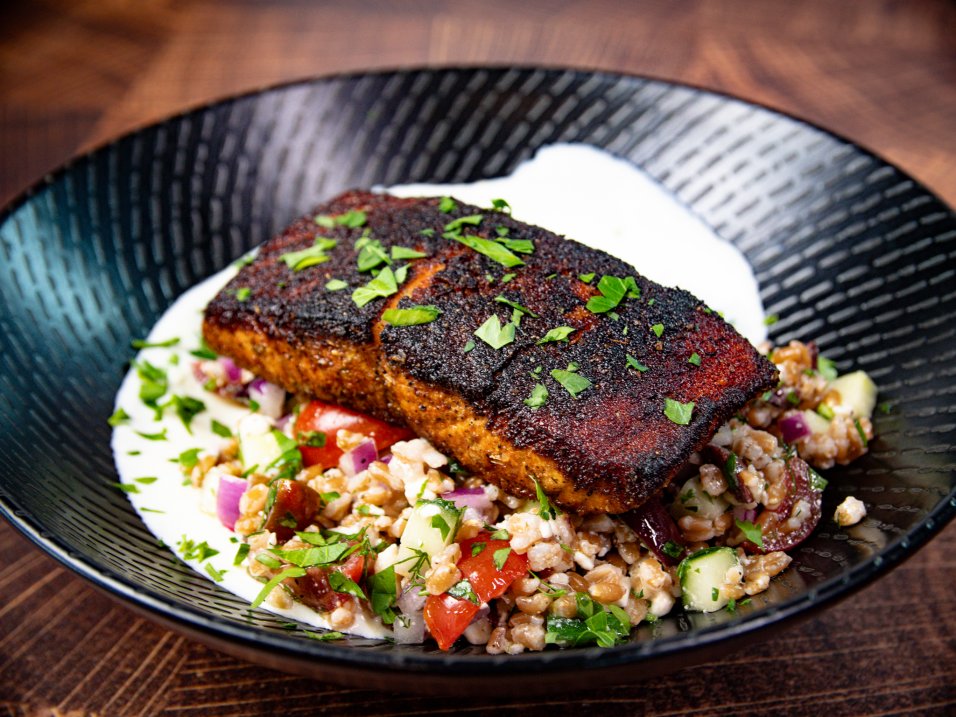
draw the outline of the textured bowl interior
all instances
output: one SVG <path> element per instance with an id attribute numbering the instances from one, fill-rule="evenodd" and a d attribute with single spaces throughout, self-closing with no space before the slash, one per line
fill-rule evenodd
<path id="1" fill-rule="evenodd" d="M 0 506 L 10 520 L 51 553 L 93 581 L 172 623 L 292 669 L 297 662 L 374 669 L 383 675 L 417 672 L 440 676 L 522 674 L 632 666 L 634 675 L 645 674 L 659 657 L 681 655 L 789 618 L 858 587 L 912 552 L 956 512 L 956 339 L 956 222 L 952 213 L 914 180 L 850 143 L 772 111 L 692 88 L 636 78 L 557 70 L 460 69 L 345 76 L 288 86 L 206 107 L 130 135 L 79 159 L 22 197 L 0 217 Z M 142 337 L 176 295 L 273 234 L 301 211 L 345 188 L 413 181 L 465 181 L 507 173 L 541 146 L 559 141 L 588 142 L 629 160 L 660 182 L 723 237 L 740 247 L 755 268 L 766 310 L 781 317 L 771 330 L 776 342 L 812 338 L 843 369 L 857 366 L 872 374 L 891 410 L 875 417 L 876 438 L 867 457 L 848 468 L 830 471 L 825 516 L 848 493 L 867 502 L 869 518 L 844 532 L 827 520 L 796 553 L 793 566 L 769 591 L 735 614 L 676 615 L 636 631 L 631 643 L 611 650 L 552 651 L 499 659 L 467 648 L 447 656 L 430 647 L 389 645 L 359 639 L 324 644 L 293 635 L 268 613 L 256 611 L 183 565 L 151 536 L 116 488 L 107 422 L 133 338 Z"/>

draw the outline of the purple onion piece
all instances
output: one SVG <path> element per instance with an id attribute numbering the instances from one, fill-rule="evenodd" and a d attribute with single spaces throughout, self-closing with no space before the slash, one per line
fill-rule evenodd
<path id="1" fill-rule="evenodd" d="M 390 453 L 380 456 L 379 460 L 386 465 L 389 464 L 393 457 L 394 456 Z"/>
<path id="2" fill-rule="evenodd" d="M 471 508 L 483 518 L 486 520 L 492 508 L 492 503 L 488 498 L 485 492 L 482 488 L 458 488 L 439 496 L 443 499 L 454 503 L 458 508 L 463 509 Z"/>
<path id="3" fill-rule="evenodd" d="M 757 510 L 754 508 L 749 508 L 743 505 L 738 505 L 733 507 L 733 514 L 736 520 L 752 522 L 757 518 Z"/>
<path id="4" fill-rule="evenodd" d="M 810 436 L 812 432 L 802 413 L 796 412 L 787 415 L 779 420 L 778 425 L 781 431 L 782 438 L 784 442 L 789 444 L 806 437 Z"/>
<path id="5" fill-rule="evenodd" d="M 264 415 L 277 420 L 283 415 L 285 400 L 285 391 L 280 387 L 265 381 L 260 377 L 250 382 L 248 392 L 250 400 L 255 401 L 259 406 L 258 411 Z"/>
<path id="6" fill-rule="evenodd" d="M 241 379 L 241 369 L 236 365 L 232 359 L 221 355 L 218 359 L 225 370 L 228 381 L 232 383 L 240 383 Z"/>
<path id="7" fill-rule="evenodd" d="M 624 520 L 635 532 L 641 540 L 664 565 L 675 565 L 688 553 L 682 537 L 676 524 L 659 498 L 654 497 L 639 507 L 623 515 Z"/>
<path id="8" fill-rule="evenodd" d="M 222 474 L 220 478 L 217 493 L 217 514 L 222 524 L 230 530 L 234 530 L 236 521 L 240 518 L 239 504 L 241 496 L 246 490 L 248 483 L 247 479 L 226 474 Z"/>
<path id="9" fill-rule="evenodd" d="M 350 451 L 346 453 L 340 458 L 339 465 L 343 472 L 348 476 L 353 476 L 367 469 L 370 464 L 378 459 L 378 454 L 374 440 L 368 439 Z"/>

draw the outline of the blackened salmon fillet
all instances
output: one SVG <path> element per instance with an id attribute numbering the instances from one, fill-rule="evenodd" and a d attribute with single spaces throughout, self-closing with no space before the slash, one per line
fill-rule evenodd
<path id="1" fill-rule="evenodd" d="M 404 198 L 352 190 L 315 209 L 269 241 L 207 307 L 203 330 L 209 346 L 247 369 L 289 391 L 345 405 L 406 426 L 456 458 L 467 469 L 513 494 L 534 498 L 538 484 L 554 503 L 570 511 L 619 513 L 637 507 L 662 490 L 688 460 L 753 395 L 776 384 L 776 369 L 722 318 L 686 291 L 664 287 L 638 275 L 632 266 L 605 253 L 513 219 L 505 206 L 485 210 L 446 198 Z"/>

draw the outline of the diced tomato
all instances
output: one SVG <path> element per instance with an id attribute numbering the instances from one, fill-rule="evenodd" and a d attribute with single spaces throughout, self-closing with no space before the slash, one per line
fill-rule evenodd
<path id="1" fill-rule="evenodd" d="M 474 538 L 461 542 L 462 558 L 456 563 L 464 578 L 468 579 L 481 602 L 487 602 L 504 594 L 513 582 L 528 572 L 528 561 L 526 556 L 510 551 L 500 570 L 495 564 L 494 555 L 498 551 L 510 548 L 508 540 L 492 540 L 489 533 L 481 533 Z M 484 542 L 484 547 L 475 555 L 471 555 L 476 545 Z"/>
<path id="2" fill-rule="evenodd" d="M 446 593 L 438 596 L 430 595 L 426 600 L 424 610 L 424 619 L 430 633 L 435 638 L 441 650 L 448 650 L 469 625 L 479 610 L 479 606 L 467 600 L 456 598 Z"/>
<path id="3" fill-rule="evenodd" d="M 457 565 L 464 578 L 468 580 L 480 603 L 486 603 L 504 593 L 516 579 L 528 573 L 528 559 L 511 551 L 507 540 L 491 540 L 491 535 L 486 532 L 460 543 L 462 555 Z M 448 650 L 465 630 L 479 610 L 479 605 L 468 600 L 454 597 L 446 593 L 439 596 L 429 596 L 425 602 L 424 617 L 426 625 L 442 650 Z M 509 550 L 500 570 L 495 563 L 495 552 Z"/>
<path id="4" fill-rule="evenodd" d="M 333 591 L 329 583 L 328 574 L 334 570 L 342 573 L 358 584 L 362 579 L 365 561 L 361 554 L 354 553 L 341 565 L 333 568 L 321 567 L 312 567 L 307 569 L 305 576 L 293 579 L 294 583 L 293 590 L 304 604 L 317 610 L 329 612 L 352 598 L 347 594 Z"/>
<path id="5" fill-rule="evenodd" d="M 407 429 L 387 423 L 378 419 L 335 405 L 313 400 L 308 403 L 299 414 L 294 425 L 295 436 L 317 432 L 325 434 L 325 444 L 321 447 L 307 446 L 303 445 L 299 448 L 306 466 L 320 465 L 324 468 L 336 467 L 343 452 L 338 448 L 336 439 L 338 431 L 345 430 L 366 435 L 374 439 L 378 452 L 386 451 L 393 443 L 414 437 L 413 433 Z"/>
<path id="6" fill-rule="evenodd" d="M 281 543 L 292 538 L 296 530 L 302 530 L 309 525 L 321 505 L 321 499 L 318 493 L 306 485 L 293 480 L 283 479 L 275 483 L 275 495 L 272 507 L 265 520 L 264 529 L 276 533 L 277 538 Z"/>

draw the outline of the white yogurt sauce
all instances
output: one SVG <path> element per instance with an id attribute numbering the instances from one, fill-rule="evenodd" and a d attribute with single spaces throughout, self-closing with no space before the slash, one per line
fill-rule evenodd
<path id="1" fill-rule="evenodd" d="M 477 206 L 490 206 L 492 198 L 505 198 L 517 219 L 544 227 L 610 253 L 634 265 L 640 273 L 660 283 L 685 288 L 725 315 L 752 343 L 765 340 L 764 315 L 752 270 L 738 250 L 719 238 L 655 182 L 633 166 L 592 147 L 580 145 L 558 145 L 543 149 L 508 177 L 456 185 L 402 185 L 387 190 L 399 196 L 452 196 Z M 125 377 L 115 401 L 131 418 L 114 429 L 112 447 L 121 482 L 132 487 L 128 497 L 149 529 L 178 554 L 177 544 L 184 536 L 198 543 L 204 541 L 218 553 L 202 563 L 186 561 L 207 578 L 206 564 L 221 572 L 220 586 L 251 602 L 263 586 L 233 563 L 239 545 L 215 515 L 215 501 L 186 484 L 176 459 L 182 452 L 196 447 L 214 453 L 223 440 L 211 428 L 213 419 L 235 431 L 238 422 L 248 409 L 204 390 L 191 371 L 195 359 L 189 352 L 199 346 L 203 308 L 238 270 L 230 266 L 183 294 L 149 332 L 148 342 L 157 343 L 178 338 L 180 343 L 168 348 L 145 348 L 137 358 L 167 370 L 168 394 L 193 396 L 203 401 L 207 409 L 193 419 L 190 434 L 172 410 L 167 409 L 161 421 L 139 398 L 140 380 L 134 369 Z M 314 611 L 299 604 L 285 611 L 263 602 L 264 608 L 310 625 L 329 627 Z M 359 615 L 349 632 L 374 638 L 388 633 L 380 624 Z M 154 435 L 165 431 L 166 440 L 149 440 L 140 434 Z M 203 500 L 211 512 L 202 510 Z"/>

